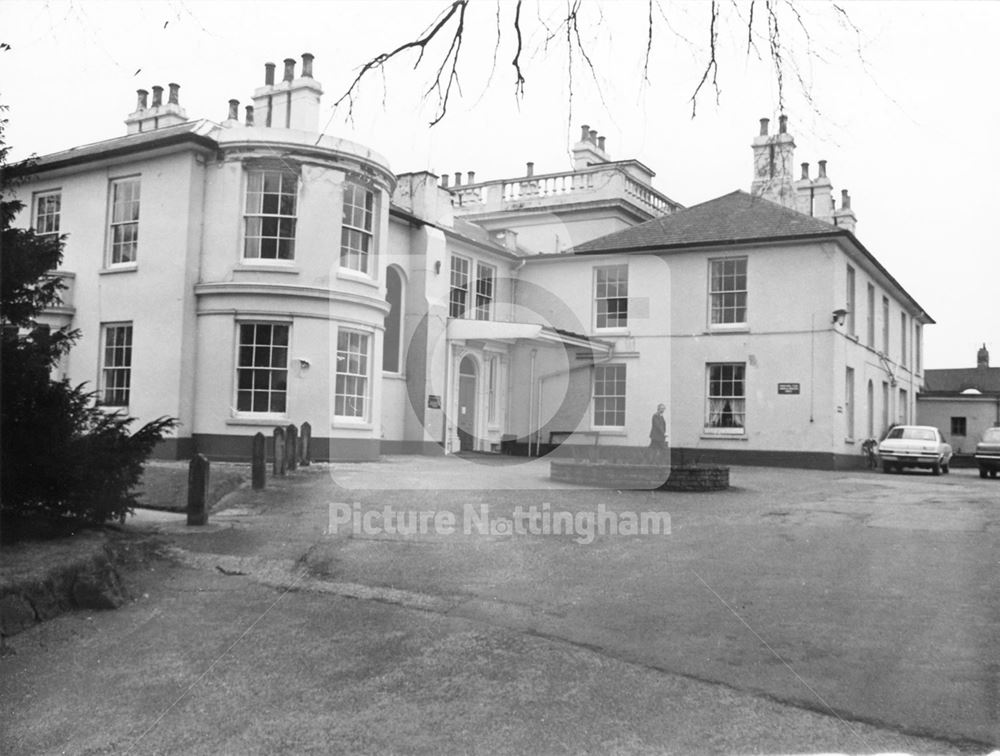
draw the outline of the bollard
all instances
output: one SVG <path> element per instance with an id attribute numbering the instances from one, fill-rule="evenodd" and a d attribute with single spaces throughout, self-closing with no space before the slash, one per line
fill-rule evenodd
<path id="1" fill-rule="evenodd" d="M 274 437 L 273 452 L 273 474 L 277 476 L 284 476 L 286 473 L 285 432 L 284 428 L 276 427 L 273 433 Z"/>
<path id="2" fill-rule="evenodd" d="M 191 460 L 189 467 L 187 507 L 187 526 L 199 526 L 208 524 L 208 491 L 210 475 L 210 462 L 203 454 L 196 454 Z"/>
<path id="3" fill-rule="evenodd" d="M 304 467 L 309 466 L 311 462 L 310 457 L 311 424 L 307 421 L 302 424 L 300 431 L 299 444 L 299 451 L 300 465 Z"/>
<path id="4" fill-rule="evenodd" d="M 286 429 L 286 466 L 289 472 L 296 471 L 298 464 L 298 438 L 297 429 L 294 424 L 289 424 Z"/>
<path id="5" fill-rule="evenodd" d="M 252 488 L 258 490 L 264 488 L 266 483 L 266 441 L 263 433 L 259 432 L 254 435 L 252 442 Z"/>

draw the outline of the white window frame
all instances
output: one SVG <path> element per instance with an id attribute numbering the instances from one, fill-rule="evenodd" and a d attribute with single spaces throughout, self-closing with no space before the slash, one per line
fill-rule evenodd
<path id="1" fill-rule="evenodd" d="M 294 262 L 297 228 L 298 195 L 300 183 L 298 174 L 293 171 L 276 168 L 247 168 L 244 196 L 242 261 L 246 263 L 266 265 L 286 265 Z M 276 175 L 279 181 L 278 192 L 265 192 L 268 178 Z M 268 196 L 278 197 L 275 212 L 265 212 Z M 274 243 L 273 255 L 263 256 L 265 242 Z M 265 234 L 264 224 L 270 222 L 276 224 L 273 234 Z M 291 207 L 282 207 L 286 197 L 291 199 Z M 259 192 L 252 186 L 259 176 L 260 182 Z M 287 186 L 287 182 L 294 182 L 290 192 Z M 252 231 L 251 226 L 255 221 L 258 227 Z M 251 254 L 251 247 L 255 248 L 255 254 Z M 283 249 L 287 249 L 287 254 L 282 255 Z"/>
<path id="2" fill-rule="evenodd" d="M 233 406 L 238 417 L 276 418 L 287 418 L 290 395 L 290 355 L 292 339 L 292 328 L 290 323 L 261 320 L 241 320 L 236 322 L 234 388 Z M 267 410 L 254 410 L 255 398 L 259 393 L 267 396 Z M 257 342 L 258 330 L 262 327 L 271 327 L 270 340 L 266 342 Z M 285 344 L 276 344 L 274 338 L 275 328 L 284 328 L 286 333 Z M 268 348 L 268 364 L 257 364 L 257 349 Z M 241 375 L 242 371 L 249 371 L 251 379 L 249 389 L 241 388 Z M 250 409 L 245 409 L 240 407 L 242 393 L 249 391 Z M 273 397 L 283 395 L 283 409 L 279 410 L 273 409 Z M 243 342 L 244 328 L 253 328 L 253 341 Z M 257 376 L 267 374 L 266 387 L 257 388 Z M 244 365 L 243 352 L 245 348 L 251 349 L 250 362 Z M 275 358 L 275 350 L 284 350 L 284 359 L 283 364 Z M 280 379 L 282 375 L 284 379 L 284 388 L 275 388 L 275 378 Z"/>
<path id="3" fill-rule="evenodd" d="M 347 328 L 338 328 L 335 354 L 335 376 L 333 414 L 337 421 L 342 422 L 367 424 L 370 420 L 371 414 L 372 383 L 371 352 L 373 339 L 371 332 Z M 351 391 L 347 391 L 348 384 L 352 384 Z M 360 399 L 360 412 L 357 405 Z"/>
<path id="4" fill-rule="evenodd" d="M 497 268 L 492 265 L 477 261 L 476 266 L 475 289 L 473 293 L 474 299 L 473 315 L 476 320 L 491 320 L 493 316 L 493 309 L 496 292 Z"/>
<path id="5" fill-rule="evenodd" d="M 140 212 L 141 208 L 141 176 L 129 176 L 112 179 L 109 186 L 109 204 L 107 261 L 108 267 L 137 266 Z M 135 187 L 134 195 L 118 201 L 119 189 L 131 185 Z M 131 238 L 121 241 L 115 240 L 119 233 L 126 237 L 128 228 L 132 229 Z M 119 259 L 124 256 L 117 250 L 131 249 L 131 256 L 127 259 Z M 134 205 L 134 212 L 127 211 L 126 204 Z M 119 215 L 132 216 L 123 218 Z"/>
<path id="6" fill-rule="evenodd" d="M 355 181 L 346 181 L 343 185 L 342 216 L 342 227 L 339 264 L 341 269 L 352 271 L 367 276 L 372 276 L 375 269 L 376 246 L 375 240 L 376 194 L 372 188 Z M 358 204 L 359 194 L 362 204 Z"/>
<path id="7" fill-rule="evenodd" d="M 846 439 L 853 441 L 855 434 L 855 405 L 856 401 L 855 394 L 856 373 L 853 367 L 847 366 L 845 369 L 845 389 L 844 410 L 846 422 Z"/>
<path id="8" fill-rule="evenodd" d="M 847 334 L 853 337 L 857 337 L 856 330 L 856 320 L 855 316 L 856 304 L 856 272 L 854 267 L 848 264 L 846 267 L 846 294 L 847 326 Z"/>
<path id="9" fill-rule="evenodd" d="M 725 363 L 707 363 L 705 374 L 706 381 L 705 392 L 706 397 L 704 429 L 705 435 L 735 435 L 742 436 L 746 434 L 746 402 L 747 398 L 746 381 L 746 362 L 727 362 Z M 723 372 L 726 368 L 739 369 L 739 379 L 734 372 L 732 377 L 726 377 L 721 371 L 718 378 L 713 381 L 713 370 L 718 369 Z M 734 392 L 726 393 L 724 389 L 725 384 L 733 384 Z M 737 382 L 742 386 L 742 394 L 734 393 Z M 728 403 L 728 414 L 732 417 L 731 424 L 725 423 Z M 718 385 L 723 389 L 713 393 L 713 387 Z"/>
<path id="10" fill-rule="evenodd" d="M 875 322 L 876 314 L 875 310 L 876 294 L 874 285 L 868 282 L 867 287 L 867 303 L 866 340 L 867 346 L 873 349 L 875 348 L 875 331 L 876 333 Z"/>
<path id="11" fill-rule="evenodd" d="M 627 405 L 627 366 L 623 363 L 608 363 L 595 366 L 592 381 L 592 405 L 591 420 L 593 429 L 603 429 L 620 431 L 625 429 Z M 618 375 L 612 376 L 610 380 L 606 377 L 599 379 L 607 371 L 614 371 Z M 608 415 L 612 415 L 611 419 L 616 420 L 619 414 L 621 422 L 601 422 L 608 420 Z M 605 406 L 608 401 L 615 405 L 620 401 L 620 407 L 614 406 L 610 410 Z M 620 382 L 620 393 L 609 389 L 617 389 Z"/>
<path id="12" fill-rule="evenodd" d="M 130 405 L 133 340 L 133 323 L 129 321 L 101 323 L 101 358 L 99 404 L 104 407 L 115 408 L 126 408 Z M 110 332 L 123 332 L 126 342 L 109 345 Z M 122 393 L 111 400 L 109 398 L 109 392 Z M 109 360 L 109 349 L 115 356 Z"/>
<path id="13" fill-rule="evenodd" d="M 625 331 L 628 327 L 629 306 L 628 295 L 629 274 L 627 263 L 621 264 L 595 266 L 593 274 L 594 327 L 595 331 Z M 612 315 L 610 302 L 618 303 Z M 607 277 L 602 281 L 602 275 L 607 276 L 614 273 L 614 281 Z M 608 324 L 613 319 L 618 322 Z"/>
<path id="14" fill-rule="evenodd" d="M 452 253 L 450 260 L 449 269 L 449 317 L 456 318 L 467 318 L 472 310 L 471 303 L 472 259 Z M 463 295 L 460 303 L 456 298 L 456 294 Z"/>
<path id="15" fill-rule="evenodd" d="M 708 262 L 708 323 L 710 328 L 714 330 L 739 329 L 747 328 L 748 320 L 748 256 L 734 256 L 732 257 L 710 258 Z M 742 307 L 742 319 L 727 320 L 723 319 L 716 321 L 717 313 L 724 313 L 732 311 L 736 315 L 739 311 Z M 716 289 L 717 281 L 725 282 L 733 278 L 733 287 Z M 724 270 L 729 266 L 742 263 L 742 273 Z M 743 288 L 738 288 L 735 284 L 739 275 L 742 275 Z M 721 266 L 723 269 L 720 275 L 716 275 L 716 266 Z M 725 297 L 734 297 L 733 303 L 728 302 Z"/>
<path id="16" fill-rule="evenodd" d="M 890 304 L 888 296 L 882 295 L 882 341 L 883 353 L 888 359 L 890 352 Z"/>
<path id="17" fill-rule="evenodd" d="M 907 337 L 908 327 L 908 321 L 906 311 L 901 311 L 900 315 L 901 337 L 901 354 L 900 363 L 902 367 L 907 368 L 909 364 L 908 355 L 908 341 Z"/>
<path id="18" fill-rule="evenodd" d="M 55 189 L 34 193 L 32 205 L 34 233 L 38 236 L 59 235 L 61 223 L 61 189 Z M 43 200 L 48 206 L 54 198 L 55 208 L 47 207 L 42 213 Z"/>

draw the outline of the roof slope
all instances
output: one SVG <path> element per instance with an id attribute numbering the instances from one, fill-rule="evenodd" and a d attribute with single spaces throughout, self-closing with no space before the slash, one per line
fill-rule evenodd
<path id="1" fill-rule="evenodd" d="M 773 239 L 846 234 L 846 230 L 765 199 L 738 190 L 729 194 L 653 220 L 578 245 L 573 252 L 582 253 L 631 250 Z"/>
<path id="2" fill-rule="evenodd" d="M 979 367 L 975 368 L 939 369 L 925 369 L 923 394 L 958 394 L 968 389 L 975 389 L 983 393 L 1000 394 L 1000 367 Z"/>

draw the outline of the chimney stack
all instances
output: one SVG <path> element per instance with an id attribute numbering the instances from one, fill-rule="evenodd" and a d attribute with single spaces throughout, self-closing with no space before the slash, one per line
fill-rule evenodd
<path id="1" fill-rule="evenodd" d="M 137 103 L 136 110 L 141 111 L 146 110 L 148 106 L 148 91 L 144 89 L 137 89 Z"/>
<path id="2" fill-rule="evenodd" d="M 249 127 L 254 126 L 254 105 L 246 105 L 245 108 L 245 125 Z"/>
<path id="3" fill-rule="evenodd" d="M 599 136 L 598 139 L 598 148 L 603 151 L 605 151 L 606 136 Z"/>
<path id="4" fill-rule="evenodd" d="M 826 168 L 827 162 L 826 160 L 819 160 L 818 163 L 818 178 L 827 178 Z"/>
<path id="5" fill-rule="evenodd" d="M 302 67 L 301 76 L 305 78 L 312 78 L 312 68 L 314 57 L 314 55 L 310 53 L 302 53 Z"/>
<path id="6" fill-rule="evenodd" d="M 753 139 L 752 144 L 754 159 L 754 175 L 751 187 L 751 193 L 795 210 L 800 208 L 799 196 L 793 175 L 794 153 L 795 144 L 791 135 L 787 133 L 787 117 L 782 114 L 779 118 L 779 132 L 773 136 L 768 134 L 769 119 L 764 118 L 760 119 L 760 134 Z"/>
<path id="7" fill-rule="evenodd" d="M 462 175 L 460 171 L 459 172 L 455 172 L 454 177 L 454 184 L 456 187 L 461 186 L 462 182 Z"/>
<path id="8" fill-rule="evenodd" d="M 232 121 L 238 121 L 238 116 L 239 100 L 235 99 L 230 99 L 228 103 L 229 104 L 229 108 L 227 120 Z"/>
<path id="9" fill-rule="evenodd" d="M 989 353 L 984 342 L 982 346 L 977 353 L 977 368 L 989 368 Z"/>
<path id="10" fill-rule="evenodd" d="M 295 79 L 296 58 L 284 58 L 283 79 L 275 83 L 276 63 L 265 63 L 265 85 L 254 90 L 253 99 L 255 119 L 260 119 L 260 126 L 285 128 L 315 133 L 319 131 L 320 98 L 323 93 L 321 85 L 313 78 L 314 56 L 310 53 L 302 53 L 301 78 Z"/>
<path id="11" fill-rule="evenodd" d="M 446 173 L 441 176 L 441 184 L 442 188 L 447 189 L 449 186 L 449 177 L 447 173 Z"/>
<path id="12" fill-rule="evenodd" d="M 467 183 L 470 184 L 474 184 L 475 182 L 475 172 L 473 171 L 468 171 Z"/>
<path id="13" fill-rule="evenodd" d="M 153 97 L 152 98 L 152 108 L 160 107 L 162 104 L 162 98 L 163 88 L 162 86 L 154 85 L 152 88 Z"/>
<path id="14" fill-rule="evenodd" d="M 604 151 L 605 137 L 598 137 L 598 131 L 585 124 L 581 126 L 581 139 L 572 149 L 573 170 L 577 171 L 593 165 L 608 163 L 608 157 Z"/>
<path id="15" fill-rule="evenodd" d="M 580 142 L 585 142 L 588 140 L 589 130 L 589 125 L 582 125 L 582 130 Z"/>
<path id="16" fill-rule="evenodd" d="M 175 83 L 171 83 L 167 85 L 169 86 L 168 104 L 179 105 L 179 89 L 180 85 Z"/>
<path id="17" fill-rule="evenodd" d="M 265 63 L 265 86 L 269 87 L 274 85 L 274 81 L 276 64 L 271 62 L 267 62 L 269 63 Z"/>
<path id="18" fill-rule="evenodd" d="M 801 165 L 801 180 L 807 180 L 810 178 L 809 173 L 809 163 L 804 161 Z"/>
<path id="19" fill-rule="evenodd" d="M 596 146 L 597 130 L 595 129 L 590 129 L 588 137 L 588 141 Z"/>
<path id="20" fill-rule="evenodd" d="M 136 89 L 137 97 L 136 110 L 128 115 L 125 121 L 127 129 L 127 134 L 131 134 L 150 131 L 186 122 L 188 118 L 179 103 L 179 84 L 169 83 L 168 103 L 163 103 L 163 96 L 164 88 L 158 85 L 152 87 L 152 104 L 148 99 L 149 92 L 144 89 Z"/>
<path id="21" fill-rule="evenodd" d="M 841 192 L 841 207 L 832 213 L 832 222 L 838 227 L 843 228 L 853 233 L 855 232 L 857 220 L 856 216 L 851 206 L 851 197 L 846 189 Z"/>
<path id="22" fill-rule="evenodd" d="M 286 58 L 284 61 L 284 70 L 283 81 L 290 82 L 294 80 L 294 70 L 296 61 L 292 58 Z"/>
<path id="23" fill-rule="evenodd" d="M 526 173 L 527 177 L 532 177 L 534 173 L 534 162 L 530 161 L 526 163 Z"/>

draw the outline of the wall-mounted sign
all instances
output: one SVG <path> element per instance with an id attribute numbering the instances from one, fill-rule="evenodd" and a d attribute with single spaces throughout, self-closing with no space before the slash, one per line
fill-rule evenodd
<path id="1" fill-rule="evenodd" d="M 778 395 L 796 395 L 800 394 L 800 383 L 782 382 L 778 384 Z"/>
<path id="2" fill-rule="evenodd" d="M 441 409 L 441 401 L 439 395 L 428 395 L 428 400 L 427 407 L 433 409 Z"/>

